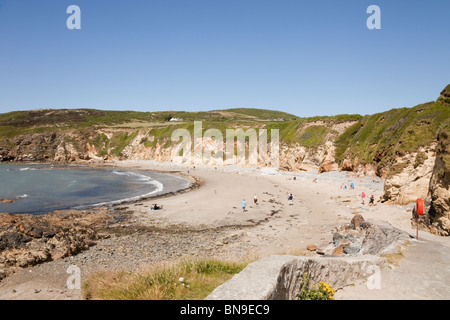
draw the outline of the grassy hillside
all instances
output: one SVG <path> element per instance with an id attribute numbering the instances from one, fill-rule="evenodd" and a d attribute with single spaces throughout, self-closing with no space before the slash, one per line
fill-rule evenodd
<path id="1" fill-rule="evenodd" d="M 0 115 L 0 145 L 12 147 L 14 138 L 25 134 L 62 132 L 69 130 L 87 134 L 90 144 L 95 146 L 101 156 L 110 154 L 119 156 L 128 143 L 133 140 L 141 129 L 147 130 L 146 136 L 139 142 L 148 148 L 158 144 L 166 147 L 171 144 L 170 138 L 173 131 L 180 128 L 187 129 L 193 134 L 194 121 L 202 121 L 203 131 L 212 128 L 219 129 L 225 138 L 227 128 L 279 129 L 280 143 L 300 145 L 314 150 L 329 140 L 334 142 L 336 149 L 335 159 L 341 163 L 347 157 L 353 158 L 358 157 L 360 163 L 373 163 L 379 166 L 392 166 L 395 157 L 416 151 L 422 146 L 427 146 L 434 141 L 439 133 L 450 122 L 450 85 L 448 85 L 436 101 L 421 104 L 411 108 L 402 108 L 365 116 L 344 114 L 335 116 L 302 118 L 283 112 L 261 109 L 242 108 L 195 112 L 168 111 L 162 112 L 110 111 L 90 109 L 46 109 L 5 113 Z M 109 137 L 101 132 L 96 133 L 95 129 L 104 129 L 112 131 Z M 180 118 L 175 122 L 169 120 L 173 118 Z"/>
<path id="2" fill-rule="evenodd" d="M 450 119 L 450 107 L 438 100 L 438 101 L 423 104 L 410 108 L 393 109 L 385 112 L 366 116 L 362 118 L 339 137 L 336 141 L 336 155 L 337 159 L 344 159 L 347 155 L 351 158 L 358 156 L 359 160 L 363 162 L 375 162 L 382 165 L 391 162 L 394 156 L 399 155 L 401 156 L 408 152 L 416 151 L 419 147 L 426 146 L 436 139 L 437 134 L 443 124 Z"/>
<path id="3" fill-rule="evenodd" d="M 350 121 L 357 121 L 363 118 L 359 115 L 349 115 L 346 114 L 342 115 L 325 117 L 327 116 L 318 117 L 300 118 L 291 121 L 279 122 L 269 122 L 266 127 L 268 129 L 279 129 L 280 137 L 281 141 L 289 144 L 296 143 L 303 146 L 313 148 L 317 147 L 325 142 L 328 135 L 336 136 L 337 132 L 332 127 L 337 124 Z"/>

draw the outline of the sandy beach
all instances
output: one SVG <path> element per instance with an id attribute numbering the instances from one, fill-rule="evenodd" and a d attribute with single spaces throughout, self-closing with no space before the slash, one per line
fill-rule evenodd
<path id="1" fill-rule="evenodd" d="M 115 214 L 127 217 L 116 227 L 122 232 L 98 241 L 96 245 L 78 255 L 45 263 L 13 274 L 0 282 L 0 299 L 82 299 L 81 290 L 66 289 L 67 269 L 70 265 L 80 266 L 82 278 L 97 271 L 106 269 L 125 270 L 142 269 L 153 263 L 189 255 L 203 255 L 233 259 L 248 257 L 262 257 L 274 254 L 292 254 L 315 255 L 305 249 L 307 245 L 330 239 L 335 228 L 350 221 L 355 214 L 359 213 L 367 220 L 383 220 L 415 237 L 415 232 L 410 223 L 412 206 L 384 205 L 378 201 L 383 192 L 383 180 L 371 177 L 357 177 L 347 172 L 332 172 L 323 174 L 307 173 L 275 173 L 268 169 L 223 167 L 188 167 L 150 161 L 124 161 L 106 164 L 110 166 L 166 172 L 187 177 L 200 183 L 199 187 L 187 192 L 120 205 L 115 208 Z M 366 292 L 368 299 L 375 292 L 367 292 L 361 287 L 356 286 L 351 289 L 337 293 L 337 299 L 348 299 L 361 298 L 361 292 Z M 436 241 L 448 248 L 448 239 L 439 238 L 420 232 L 424 239 Z M 374 194 L 375 206 L 368 206 L 369 197 Z M 153 204 L 163 206 L 162 210 L 150 210 Z M 361 204 L 361 192 L 366 193 L 365 204 Z M 288 193 L 293 194 L 293 205 L 288 202 Z M 397 293 L 394 289 L 389 298 L 395 299 Z M 245 198 L 246 210 L 242 210 L 241 203 Z M 252 201 L 256 194 L 257 204 Z M 355 187 L 350 189 L 351 181 Z"/>

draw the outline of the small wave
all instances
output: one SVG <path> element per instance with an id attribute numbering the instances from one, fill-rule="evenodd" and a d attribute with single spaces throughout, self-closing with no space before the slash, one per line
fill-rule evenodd
<path id="1" fill-rule="evenodd" d="M 47 168 L 34 168 L 27 167 L 23 168 L 20 168 L 19 171 L 29 171 L 44 170 L 50 170 Z"/>
<path id="2" fill-rule="evenodd" d="M 93 207 L 109 205 L 116 205 L 124 203 L 133 202 L 148 198 L 160 192 L 164 191 L 164 185 L 160 182 L 149 177 L 144 175 L 132 172 L 127 172 L 113 171 L 113 173 L 118 175 L 133 176 L 137 177 L 141 181 L 147 184 L 152 184 L 155 188 L 154 190 L 150 192 L 145 194 L 123 199 L 115 200 L 104 202 L 94 204 L 86 205 L 75 207 L 75 209 L 82 209 L 88 207 Z"/>
<path id="3" fill-rule="evenodd" d="M 114 174 L 119 175 L 123 175 L 128 176 L 127 172 L 113 171 L 111 172 Z"/>
<path id="4" fill-rule="evenodd" d="M 134 177 L 138 179 L 138 181 L 148 184 L 154 184 L 157 188 L 158 186 L 154 183 L 157 182 L 157 181 L 148 176 L 141 174 L 133 172 L 125 171 L 127 172 L 117 171 L 113 171 L 113 174 L 120 175 L 122 175 L 130 177 Z"/>

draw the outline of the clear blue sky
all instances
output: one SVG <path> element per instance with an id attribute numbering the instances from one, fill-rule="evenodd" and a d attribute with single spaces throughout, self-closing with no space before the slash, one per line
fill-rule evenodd
<path id="1" fill-rule="evenodd" d="M 92 108 L 114 110 L 158 111 L 171 110 L 201 111 L 223 108 L 250 107 L 281 110 L 300 116 L 331 115 L 347 113 L 371 114 L 397 107 L 409 107 L 436 99 L 441 91 L 450 81 L 450 0 L 415 1 L 399 0 L 122 0 L 0 0 L 0 113 L 38 108 Z M 68 30 L 66 8 L 73 3 L 81 8 L 81 30 Z M 381 8 L 381 30 L 368 30 L 366 8 L 373 3 Z"/>

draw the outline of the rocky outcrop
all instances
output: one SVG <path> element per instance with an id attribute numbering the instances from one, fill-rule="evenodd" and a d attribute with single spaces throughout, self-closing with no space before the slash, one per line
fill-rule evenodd
<path id="1" fill-rule="evenodd" d="M 385 182 L 383 200 L 402 205 L 416 202 L 417 198 L 425 199 L 428 196 L 430 181 L 435 165 L 436 156 L 435 149 L 435 144 L 428 147 L 423 147 L 418 150 L 418 152 L 410 153 L 396 159 L 395 167 L 398 168 L 386 178 Z"/>
<path id="2" fill-rule="evenodd" d="M 349 224 L 341 226 L 333 233 L 332 240 L 324 241 L 309 247 L 309 251 L 314 251 L 321 255 L 340 256 L 350 256 L 370 254 L 371 255 L 384 255 L 398 252 L 406 244 L 410 238 L 408 234 L 396 228 L 385 222 L 377 221 L 366 221 L 360 214 L 356 214 Z"/>
<path id="3" fill-rule="evenodd" d="M 24 215 L 0 214 L 0 279 L 20 268 L 25 268 L 49 261 L 73 255 L 89 248 L 97 238 L 96 230 L 107 223 L 111 223 L 113 219 L 105 209 L 90 212 L 76 211 L 57 211 L 44 215 Z"/>
<path id="4" fill-rule="evenodd" d="M 334 158 L 334 147 L 333 142 L 329 141 L 317 148 L 309 148 L 298 144 L 294 145 L 289 145 L 283 144 L 280 150 L 280 170 L 295 172 L 304 172 L 313 171 L 326 172 L 336 170 L 339 168 Z"/>
<path id="5" fill-rule="evenodd" d="M 68 163 L 89 160 L 90 158 L 86 151 L 87 138 L 87 134 L 81 132 L 67 131 L 62 132 L 44 133 L 36 133 L 28 135 L 21 135 L 11 138 L 7 138 L 2 142 L 0 142 L 0 161 L 31 162 L 29 161 L 50 162 L 55 162 Z"/>
<path id="6" fill-rule="evenodd" d="M 428 198 L 425 198 L 425 209 L 424 215 L 420 217 L 419 222 L 420 228 L 434 234 L 444 236 L 450 236 L 450 131 L 446 128 L 441 131 L 438 137 L 438 145 L 436 151 L 436 159 L 430 180 Z M 413 226 L 416 227 L 417 219 L 416 213 L 414 210 L 411 221 Z"/>

